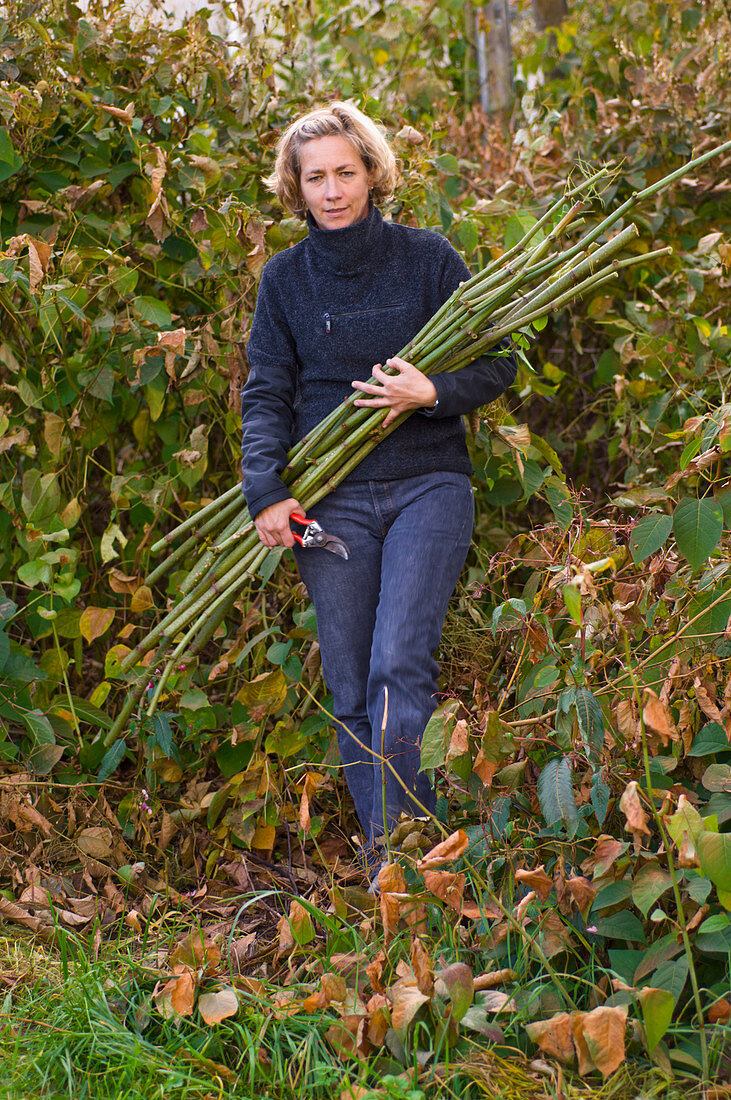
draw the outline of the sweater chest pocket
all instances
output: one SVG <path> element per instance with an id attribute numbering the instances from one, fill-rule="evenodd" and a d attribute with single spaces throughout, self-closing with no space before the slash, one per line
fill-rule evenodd
<path id="1" fill-rule="evenodd" d="M 396 320 L 397 313 L 405 311 L 409 308 L 407 303 L 401 302 L 384 306 L 333 312 L 323 312 L 322 317 L 322 326 L 325 334 L 343 336 L 352 333 L 354 329 L 360 330 L 373 324 L 380 325 L 388 325 Z"/>

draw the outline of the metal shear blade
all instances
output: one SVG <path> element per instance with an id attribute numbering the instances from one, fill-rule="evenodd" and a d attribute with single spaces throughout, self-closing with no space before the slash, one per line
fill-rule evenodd
<path id="1" fill-rule="evenodd" d="M 319 548 L 327 550 L 347 560 L 349 556 L 348 546 L 340 539 L 324 531 L 318 522 L 296 513 L 290 516 L 291 521 L 304 527 L 303 533 L 293 532 L 295 540 L 304 548 Z"/>

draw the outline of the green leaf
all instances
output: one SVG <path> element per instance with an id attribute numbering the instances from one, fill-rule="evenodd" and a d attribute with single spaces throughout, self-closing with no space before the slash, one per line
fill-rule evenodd
<path id="1" fill-rule="evenodd" d="M 573 518 L 573 505 L 568 491 L 564 483 L 558 477 L 552 476 L 545 481 L 545 492 L 547 500 L 557 522 L 565 531 L 570 525 Z"/>
<path id="2" fill-rule="evenodd" d="M 0 183 L 18 172 L 23 165 L 23 160 L 16 152 L 7 129 L 0 129 Z"/>
<path id="3" fill-rule="evenodd" d="M 608 809 L 611 792 L 610 788 L 604 779 L 601 770 L 597 770 L 593 775 L 590 795 L 592 806 L 594 810 L 598 824 L 601 826 L 605 820 Z"/>
<path id="4" fill-rule="evenodd" d="M 499 605 L 493 610 L 491 623 L 494 636 L 497 626 L 503 618 L 507 618 L 509 625 L 513 625 L 517 619 L 525 618 L 527 613 L 527 609 L 525 601 L 515 598 L 511 598 Z"/>
<path id="5" fill-rule="evenodd" d="M 442 996 L 446 995 L 450 998 L 452 1018 L 457 1022 L 461 1020 L 472 1003 L 474 994 L 473 989 L 473 978 L 471 970 L 465 963 L 454 963 L 435 974 L 435 987 L 438 994 Z"/>
<path id="6" fill-rule="evenodd" d="M 13 618 L 17 610 L 17 604 L 11 600 L 6 598 L 0 598 L 0 622 L 7 622 Z"/>
<path id="7" fill-rule="evenodd" d="M 667 990 L 672 994 L 676 1005 L 682 993 L 689 974 L 689 959 L 684 953 L 678 958 L 662 962 L 651 976 L 649 984 L 654 988 Z"/>
<path id="8" fill-rule="evenodd" d="M 705 771 L 701 780 L 703 786 L 710 792 L 727 792 L 731 791 L 731 765 L 723 763 L 716 763 L 709 766 Z"/>
<path id="9" fill-rule="evenodd" d="M 536 225 L 537 219 L 532 215 L 520 212 L 511 215 L 508 220 L 503 242 L 503 246 L 506 251 L 522 240 L 526 233 Z M 539 244 L 544 238 L 543 232 L 539 231 L 532 239 L 532 245 Z"/>
<path id="10" fill-rule="evenodd" d="M 634 903 L 646 918 L 657 900 L 672 886 L 672 880 L 669 873 L 653 863 L 648 863 L 643 866 L 637 874 L 632 887 L 632 899 Z"/>
<path id="11" fill-rule="evenodd" d="M 672 993 L 665 989 L 646 988 L 641 991 L 641 1003 L 648 1053 L 651 1054 L 669 1027 L 675 1006 L 675 1001 Z"/>
<path id="12" fill-rule="evenodd" d="M 538 779 L 537 789 L 539 801 L 546 823 L 550 826 L 563 820 L 567 826 L 572 826 L 577 820 L 577 809 L 573 793 L 570 763 L 568 757 L 554 757 L 544 767 Z"/>
<path id="13" fill-rule="evenodd" d="M 581 596 L 578 587 L 573 584 L 567 584 L 563 586 L 562 592 L 564 603 L 571 617 L 577 625 L 580 625 L 582 620 L 581 601 Z"/>
<path id="14" fill-rule="evenodd" d="M 679 846 L 682 842 L 683 833 L 687 834 L 689 839 L 696 843 L 699 837 L 705 830 L 704 822 L 699 812 L 686 800 L 681 808 L 677 809 L 671 817 L 666 822 L 667 831 L 675 843 Z"/>
<path id="15" fill-rule="evenodd" d="M 446 704 L 437 708 L 430 719 L 424 731 L 421 748 L 421 771 L 440 767 L 445 763 L 447 745 L 456 721 L 456 715 L 459 705 L 456 700 L 449 700 Z"/>
<path id="16" fill-rule="evenodd" d="M 167 757 L 171 757 L 174 751 L 173 734 L 170 721 L 168 715 L 162 712 L 156 711 L 153 716 L 153 732 L 154 738 L 163 753 Z"/>
<path id="17" fill-rule="evenodd" d="M 42 711 L 36 709 L 22 713 L 22 720 L 28 731 L 32 737 L 35 745 L 46 744 L 55 744 L 55 736 L 49 721 Z"/>
<path id="18" fill-rule="evenodd" d="M 97 779 L 101 781 L 105 780 L 112 775 L 125 755 L 126 749 L 126 742 L 122 739 L 117 739 L 110 747 L 103 757 L 97 775 Z"/>
<path id="19" fill-rule="evenodd" d="M 678 549 L 694 570 L 700 567 L 708 558 L 719 542 L 723 528 L 723 514 L 720 505 L 710 498 L 705 498 L 698 500 L 684 500 L 677 507 L 673 515 L 673 529 Z"/>
<path id="20" fill-rule="evenodd" d="M 0 630 L 0 675 L 4 671 L 5 665 L 10 654 L 10 642 L 8 637 L 4 630 Z"/>
<path id="21" fill-rule="evenodd" d="M 608 939 L 645 943 L 645 937 L 642 924 L 637 916 L 630 911 L 625 909 L 595 922 L 598 934 Z"/>
<path id="22" fill-rule="evenodd" d="M 215 753 L 216 762 L 224 777 L 229 779 L 236 774 L 245 770 L 251 760 L 255 746 L 255 741 L 242 741 L 234 746 L 229 742 L 225 742 L 218 747 Z"/>
<path id="23" fill-rule="evenodd" d="M 172 325 L 172 317 L 169 307 L 156 298 L 148 296 L 140 296 L 134 300 L 133 305 L 134 310 L 141 319 L 160 329 L 170 329 Z"/>
<path id="24" fill-rule="evenodd" d="M 586 688 L 581 688 L 576 691 L 575 705 L 579 727 L 585 742 L 592 751 L 590 754 L 595 760 L 599 759 L 604 742 L 604 730 L 602 710 L 598 701 L 592 692 Z"/>
<path id="25" fill-rule="evenodd" d="M 649 557 L 664 545 L 672 530 L 673 524 L 673 518 L 663 513 L 653 513 L 642 518 L 633 527 L 630 539 L 630 548 L 633 560 L 637 564 Z"/>
<path id="26" fill-rule="evenodd" d="M 727 834 L 708 832 L 703 832 L 697 837 L 696 844 L 697 852 L 703 874 L 711 880 L 718 890 L 731 892 L 731 834 Z"/>
<path id="27" fill-rule="evenodd" d="M 720 752 L 729 750 L 730 746 L 724 729 L 718 722 L 710 722 L 703 727 L 696 736 L 687 755 L 691 757 L 703 757 L 713 755 Z"/>
<path id="28" fill-rule="evenodd" d="M 88 700 L 77 696 L 72 696 L 72 701 L 77 717 L 80 721 L 102 729 L 110 729 L 112 725 L 112 719 L 102 710 Z"/>

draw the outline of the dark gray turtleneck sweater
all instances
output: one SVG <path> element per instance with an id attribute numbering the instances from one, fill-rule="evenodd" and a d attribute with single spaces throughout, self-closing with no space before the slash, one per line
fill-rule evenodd
<path id="1" fill-rule="evenodd" d="M 244 492 L 251 515 L 292 495 L 281 479 L 288 449 L 353 392 L 350 382 L 369 378 L 373 366 L 398 353 L 470 274 L 459 254 L 437 233 L 385 221 L 373 205 L 363 221 L 343 229 L 323 230 L 308 216 L 309 235 L 298 244 L 274 256 L 263 269 L 247 353 L 251 371 L 242 395 Z M 431 376 L 439 396 L 435 412 L 414 414 L 373 450 L 349 476 L 350 480 L 392 479 L 442 470 L 471 473 L 461 415 L 496 398 L 514 381 L 517 366 L 506 344 L 456 372 Z"/>

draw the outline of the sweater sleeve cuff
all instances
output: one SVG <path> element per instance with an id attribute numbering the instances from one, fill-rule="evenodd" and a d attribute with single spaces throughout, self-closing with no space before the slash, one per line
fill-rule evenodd
<path id="1" fill-rule="evenodd" d="M 437 395 L 435 405 L 431 407 L 424 407 L 418 410 L 421 415 L 428 418 L 438 419 L 449 414 L 444 408 L 446 397 L 449 391 L 448 384 L 448 376 L 437 374 L 430 376 L 430 380 L 435 387 Z"/>
<path id="2" fill-rule="evenodd" d="M 252 521 L 262 511 L 267 507 L 271 505 L 290 498 L 292 495 L 291 491 L 286 485 L 282 484 L 281 486 L 261 495 L 253 497 L 247 497 L 247 504 Z"/>

